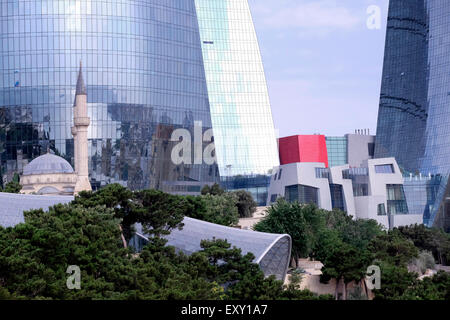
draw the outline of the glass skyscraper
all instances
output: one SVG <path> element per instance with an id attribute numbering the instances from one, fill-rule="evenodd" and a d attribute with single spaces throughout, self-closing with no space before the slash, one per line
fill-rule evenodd
<path id="1" fill-rule="evenodd" d="M 218 162 L 221 176 L 256 175 L 266 175 L 275 166 L 279 165 L 279 158 L 271 110 L 264 71 L 256 34 L 247 0 L 195 0 L 202 44 L 207 83 Z"/>
<path id="2" fill-rule="evenodd" d="M 450 2 L 446 0 L 390 0 L 386 44 L 375 152 L 377 158 L 394 156 L 405 171 L 415 174 L 422 173 L 429 176 L 438 176 L 439 187 L 434 186 L 435 203 L 431 210 L 429 223 L 433 224 L 436 215 L 448 215 L 445 202 L 445 197 L 450 167 L 450 53 L 448 45 L 450 41 Z"/>
<path id="3" fill-rule="evenodd" d="M 133 189 L 154 188 L 176 193 L 197 193 L 204 184 L 219 181 L 219 167 L 223 175 L 228 174 L 265 172 L 277 164 L 276 143 L 261 60 L 248 6 L 246 1 L 149 0 L 122 1 L 118 0 L 36 0 L 32 1 L 8 0 L 0 3 L 0 174 L 9 179 L 14 172 L 21 173 L 23 167 L 34 158 L 50 149 L 73 163 L 73 140 L 70 130 L 78 65 L 82 61 L 87 88 L 89 116 L 92 122 L 88 132 L 90 181 L 95 189 L 109 183 L 118 182 Z M 180 141 L 171 141 L 173 130 L 183 128 L 187 130 L 205 147 L 211 142 L 198 135 L 195 123 L 201 123 L 201 134 L 213 128 L 219 166 L 206 164 L 174 164 L 171 158 L 173 147 Z M 236 33 L 235 24 L 250 31 Z M 234 18 L 231 24 L 230 13 Z"/>

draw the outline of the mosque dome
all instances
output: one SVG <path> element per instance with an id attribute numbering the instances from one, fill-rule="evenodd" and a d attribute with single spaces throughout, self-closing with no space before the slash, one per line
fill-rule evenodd
<path id="1" fill-rule="evenodd" d="M 61 157 L 57 156 L 53 154 L 48 153 L 38 157 L 25 166 L 23 172 L 24 176 L 32 175 L 45 174 L 61 174 L 74 173 L 72 166 L 66 160 Z"/>

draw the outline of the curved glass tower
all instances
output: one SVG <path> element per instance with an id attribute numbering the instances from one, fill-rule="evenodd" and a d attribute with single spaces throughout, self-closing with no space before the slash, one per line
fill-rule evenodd
<path id="1" fill-rule="evenodd" d="M 426 190 L 427 199 L 417 207 L 425 208 L 424 222 L 430 225 L 446 226 L 450 228 L 450 205 L 446 199 L 450 193 L 449 179 L 450 166 L 450 52 L 448 44 L 450 43 L 450 2 L 446 0 L 390 0 L 386 45 L 375 153 L 378 158 L 394 156 L 402 167 L 413 174 L 421 173 L 420 178 L 427 176 L 424 187 L 416 186 L 413 188 Z M 412 197 L 415 202 L 419 199 Z"/>
<path id="2" fill-rule="evenodd" d="M 172 148 L 179 141 L 171 141 L 172 131 L 184 127 L 195 137 L 194 122 L 201 122 L 201 133 L 212 127 L 200 38 L 194 0 L 172 1 L 161 0 L 109 1 L 87 0 L 9 0 L 0 2 L 0 159 L 2 174 L 9 176 L 15 172 L 20 173 L 26 164 L 49 148 L 73 163 L 73 140 L 70 130 L 78 67 L 81 59 L 87 87 L 88 107 L 91 124 L 88 134 L 90 179 L 94 189 L 109 183 L 119 182 L 133 189 L 156 188 L 166 191 L 183 193 L 198 192 L 205 183 L 218 181 L 218 171 L 216 165 L 200 164 L 175 164 L 171 159 Z"/>
<path id="3" fill-rule="evenodd" d="M 267 175 L 272 168 L 279 165 L 278 150 L 264 70 L 256 34 L 247 0 L 195 0 L 199 24 L 211 111 L 220 176 L 257 175 Z"/>
<path id="4" fill-rule="evenodd" d="M 428 115 L 428 108 L 427 97 L 428 93 L 427 74 L 428 53 L 427 42 L 427 36 L 428 28 L 424 0 L 394 0 L 390 2 L 382 83 L 375 152 L 377 158 L 395 156 L 399 164 L 407 170 L 415 172 L 420 166 L 420 161 L 424 153 L 425 131 Z"/>

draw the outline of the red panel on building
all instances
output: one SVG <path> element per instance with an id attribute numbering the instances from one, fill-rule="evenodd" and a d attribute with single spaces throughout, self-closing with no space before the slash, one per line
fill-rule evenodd
<path id="1" fill-rule="evenodd" d="M 328 168 L 328 159 L 325 135 L 298 135 L 289 137 L 281 138 L 279 140 L 279 147 L 280 161 L 281 165 L 292 163 L 305 162 L 313 162 L 324 163 Z"/>

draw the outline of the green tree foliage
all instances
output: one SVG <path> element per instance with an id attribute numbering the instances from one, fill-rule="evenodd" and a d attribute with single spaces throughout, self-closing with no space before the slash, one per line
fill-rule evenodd
<path id="1" fill-rule="evenodd" d="M 369 246 L 369 250 L 374 254 L 374 258 L 378 260 L 384 261 L 392 264 L 396 266 L 405 266 L 415 258 L 419 255 L 419 250 L 414 246 L 413 242 L 409 240 L 404 237 L 396 230 L 394 230 L 382 235 L 380 235 L 373 239 Z"/>
<path id="2" fill-rule="evenodd" d="M 226 193 L 222 195 L 205 195 L 200 197 L 204 204 L 206 209 L 204 215 L 196 218 L 206 221 L 226 226 L 232 226 L 237 224 L 239 220 L 239 216 L 238 212 L 237 203 L 238 199 L 234 194 Z"/>
<path id="3" fill-rule="evenodd" d="M 248 218 L 253 216 L 253 214 L 256 210 L 257 204 L 254 200 L 253 197 L 250 192 L 243 190 L 240 190 L 232 192 L 237 198 L 237 207 L 240 219 L 241 218 Z"/>
<path id="4" fill-rule="evenodd" d="M 303 274 L 298 269 L 294 269 L 290 275 L 289 284 L 285 288 L 282 294 L 282 299 L 293 300 L 334 300 L 334 297 L 331 295 L 318 295 L 314 293 L 307 289 L 301 290 L 301 282 L 303 278 Z"/>
<path id="5" fill-rule="evenodd" d="M 14 193 L 19 194 L 22 188 L 22 187 L 20 184 L 20 176 L 16 173 L 13 178 L 10 182 L 6 184 L 3 190 L 0 187 L 0 192 L 10 193 Z"/>
<path id="6" fill-rule="evenodd" d="M 95 192 L 81 192 L 75 199 L 73 203 L 86 207 L 104 206 L 114 210 L 116 218 L 122 219 L 122 226 L 126 239 L 130 238 L 133 231 L 132 227 L 136 222 L 141 223 L 148 232 L 156 236 L 161 236 L 169 233 L 171 229 L 180 227 L 185 216 L 213 223 L 229 226 L 236 224 L 239 217 L 237 209 L 237 197 L 233 194 L 229 193 L 225 193 L 221 195 L 214 195 L 210 194 L 203 196 L 183 196 L 167 194 L 163 192 L 154 190 L 137 191 L 133 192 L 118 184 L 112 184 Z"/>
<path id="7" fill-rule="evenodd" d="M 160 191 L 152 190 L 139 191 L 133 192 L 118 184 L 112 184 L 96 192 L 91 191 L 87 192 L 82 192 L 74 199 L 73 204 L 82 206 L 86 208 L 93 208 L 98 206 L 102 206 L 113 209 L 115 214 L 115 218 L 122 220 L 122 227 L 128 240 L 133 232 L 132 227 L 135 223 L 141 223 L 145 231 L 150 235 L 158 237 L 169 234 L 171 229 L 177 228 L 181 227 L 184 216 L 188 215 L 194 206 L 191 200 L 180 196 L 166 194 Z"/>
<path id="8" fill-rule="evenodd" d="M 406 289 L 404 294 L 400 298 L 403 300 L 441 300 L 450 301 L 450 274 L 442 271 L 441 271 L 432 277 L 427 277 L 422 280 L 416 280 L 415 286 L 411 286 Z"/>
<path id="9" fill-rule="evenodd" d="M 419 252 L 419 248 L 414 245 L 413 238 L 421 248 L 428 247 L 431 238 L 427 238 L 432 234 L 430 230 L 426 230 L 419 226 L 412 226 L 405 228 L 392 230 L 385 234 L 377 237 L 372 241 L 369 247 L 376 259 L 374 263 L 380 266 L 381 272 L 381 289 L 375 291 L 375 299 L 394 300 L 420 300 L 424 299 L 437 300 L 448 299 L 450 288 L 448 280 L 450 278 L 448 274 L 443 275 L 441 272 L 433 277 L 419 280 L 417 273 L 408 271 L 408 266 L 412 267 L 417 266 L 419 271 L 423 272 L 428 268 L 432 268 L 434 264 L 434 259 L 431 254 L 425 251 Z"/>
<path id="10" fill-rule="evenodd" d="M 298 203 L 290 203 L 283 199 L 279 199 L 275 204 L 268 209 L 268 215 L 260 222 L 254 226 L 254 230 L 262 232 L 285 234 L 289 234 L 292 239 L 292 254 L 295 266 L 299 257 L 307 257 L 311 254 L 319 239 L 319 231 L 324 227 L 324 223 L 322 211 L 313 205 L 302 205 Z"/>
<path id="11" fill-rule="evenodd" d="M 189 256 L 176 252 L 174 247 L 166 246 L 166 240 L 159 237 L 150 238 L 149 243 L 138 256 L 121 245 L 119 220 L 113 208 L 108 208 L 104 205 L 86 208 L 78 204 L 52 206 L 46 214 L 41 210 L 36 210 L 25 213 L 25 222 L 12 228 L 0 228 L 0 299 L 16 299 L 20 298 L 35 299 L 178 299 L 201 300 L 212 299 L 290 299 L 306 296 L 310 299 L 320 299 L 316 295 L 292 291 L 289 296 L 285 294 L 283 283 L 272 277 L 266 278 L 257 264 L 253 263 L 254 256 L 250 253 L 242 255 L 241 250 L 233 247 L 225 240 L 201 241 L 202 250 Z M 69 265 L 78 265 L 81 271 L 81 290 L 70 290 L 66 288 L 67 275 L 66 270 Z M 150 193 L 141 194 L 143 203 L 155 197 L 158 202 L 158 194 Z M 151 223 L 155 225 L 171 225 L 172 216 L 160 216 L 160 219 L 166 219 L 166 223 Z"/>
<path id="12" fill-rule="evenodd" d="M 364 291 L 361 287 L 356 287 L 351 292 L 350 291 L 347 299 L 350 300 L 354 300 L 359 301 L 364 300 L 368 300 L 368 298 Z"/>
<path id="13" fill-rule="evenodd" d="M 217 183 L 212 186 L 205 185 L 201 191 L 201 195 L 206 196 L 227 196 L 228 200 L 232 198 L 230 195 L 234 196 L 233 201 L 238 211 L 238 217 L 242 218 L 251 217 L 256 210 L 257 204 L 254 200 L 252 196 L 248 191 L 242 190 L 235 191 L 231 192 L 225 192 Z M 236 197 L 236 202 L 234 199 Z"/>
<path id="14" fill-rule="evenodd" d="M 437 228 L 428 228 L 423 225 L 417 225 L 407 226 L 398 228 L 399 232 L 404 236 L 409 239 L 413 241 L 414 245 L 421 250 L 433 252 L 432 253 L 436 261 L 440 264 L 448 265 L 450 258 L 450 235 Z"/>
<path id="15" fill-rule="evenodd" d="M 417 274 L 409 272 L 406 266 L 398 266 L 387 262 L 379 261 L 375 263 L 380 267 L 381 273 L 381 288 L 374 291 L 376 300 L 399 300 L 403 295 L 407 289 L 414 286 L 417 278 Z"/>
<path id="16" fill-rule="evenodd" d="M 372 263 L 372 256 L 368 250 L 360 249 L 341 240 L 337 240 L 328 252 L 324 251 L 319 254 L 322 258 L 320 261 L 325 265 L 322 269 L 321 281 L 326 282 L 333 278 L 337 279 L 335 296 L 337 297 L 338 284 L 342 280 L 344 283 L 344 300 L 346 300 L 348 283 L 353 281 L 358 282 L 366 276 L 367 267 Z"/>
<path id="17" fill-rule="evenodd" d="M 414 269 L 414 271 L 421 272 L 419 273 L 423 274 L 429 269 L 434 269 L 435 267 L 435 261 L 433 256 L 431 252 L 425 251 L 421 251 L 423 252 L 420 252 L 417 258 L 412 260 L 412 264 L 411 264 Z"/>
<path id="18" fill-rule="evenodd" d="M 382 226 L 378 224 L 375 220 L 360 219 L 356 220 L 351 216 L 348 216 L 346 213 L 339 210 L 335 210 L 331 211 L 325 211 L 325 228 L 320 230 L 334 230 L 342 240 L 344 242 L 352 245 L 362 250 L 366 249 L 372 239 L 379 235 L 384 234 Z"/>
<path id="19" fill-rule="evenodd" d="M 206 195 L 211 193 L 211 187 L 209 185 L 205 185 L 201 190 L 201 195 Z"/>
<path id="20" fill-rule="evenodd" d="M 127 259 L 127 252 L 121 245 L 119 235 L 118 220 L 114 219 L 112 210 L 99 208 L 83 208 L 79 206 L 57 205 L 45 213 L 41 210 L 30 211 L 25 213 L 26 223 L 20 224 L 13 228 L 0 229 L 0 265 L 1 283 L 12 293 L 31 298 L 47 297 L 54 298 L 70 298 L 77 293 L 66 289 L 66 268 L 70 265 L 76 265 L 80 266 L 86 287 L 77 295 L 87 295 L 92 298 L 99 297 L 109 297 L 115 286 L 113 274 L 120 275 L 124 259 Z"/>
<path id="21" fill-rule="evenodd" d="M 206 185 L 202 188 L 201 193 L 203 195 L 222 195 L 226 192 L 220 187 L 220 185 L 216 183 L 214 185 L 210 186 Z"/>
<path id="22" fill-rule="evenodd" d="M 6 184 L 4 189 L 2 190 L 0 190 L 1 192 L 10 193 L 14 193 L 19 194 L 22 188 L 22 187 L 19 182 L 12 181 Z"/>
<path id="23" fill-rule="evenodd" d="M 333 278 L 338 279 L 336 290 L 336 297 L 339 282 L 343 281 L 345 286 L 344 295 L 345 300 L 347 284 L 353 281 L 359 282 L 366 276 L 367 267 L 372 263 L 373 254 L 369 249 L 369 245 L 373 239 L 384 233 L 382 226 L 372 220 L 355 220 L 344 212 L 338 210 L 328 211 L 319 209 L 314 205 L 305 205 L 297 203 L 289 203 L 283 199 L 279 199 L 269 210 L 269 215 L 253 228 L 258 231 L 277 233 L 286 233 L 291 236 L 293 244 L 292 251 L 294 263 L 301 257 L 306 258 L 310 257 L 320 261 L 324 264 L 322 271 L 321 281 L 326 282 Z"/>

